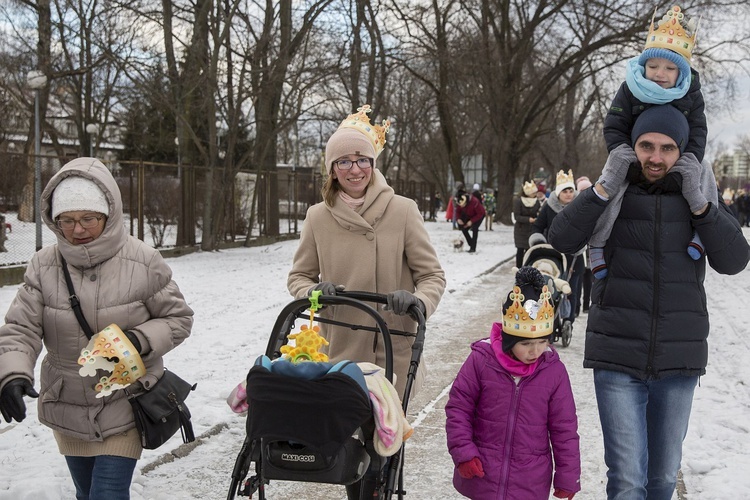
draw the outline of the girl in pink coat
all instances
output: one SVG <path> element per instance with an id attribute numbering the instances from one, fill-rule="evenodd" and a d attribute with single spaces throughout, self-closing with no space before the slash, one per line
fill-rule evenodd
<path id="1" fill-rule="evenodd" d="M 575 404 L 567 372 L 556 351 L 548 342 L 553 330 L 554 313 L 542 275 L 534 268 L 522 267 L 516 275 L 516 285 L 503 306 L 503 323 L 493 323 L 490 338 L 473 343 L 471 352 L 454 381 L 446 408 L 446 427 L 448 448 L 455 465 L 453 484 L 459 493 L 475 500 L 547 500 L 554 484 L 554 497 L 572 499 L 580 489 L 580 455 Z"/>

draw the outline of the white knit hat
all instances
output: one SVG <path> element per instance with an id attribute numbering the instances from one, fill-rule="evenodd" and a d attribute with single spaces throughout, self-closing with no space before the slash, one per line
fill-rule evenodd
<path id="1" fill-rule="evenodd" d="M 55 219 L 60 213 L 75 211 L 90 211 L 100 213 L 109 216 L 109 203 L 103 191 L 91 180 L 78 176 L 70 176 L 62 180 L 53 191 L 51 203 L 52 209 L 52 218 Z"/>

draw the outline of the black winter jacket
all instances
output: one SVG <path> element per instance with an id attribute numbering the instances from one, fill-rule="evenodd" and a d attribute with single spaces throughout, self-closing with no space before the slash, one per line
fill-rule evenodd
<path id="1" fill-rule="evenodd" d="M 610 152 L 621 144 L 628 144 L 632 146 L 631 139 L 631 131 L 638 116 L 654 104 L 645 103 L 636 98 L 630 90 L 626 82 L 623 82 L 612 102 L 604 122 L 604 136 L 608 151 Z M 691 84 L 685 96 L 670 103 L 683 113 L 688 120 L 689 130 L 689 139 L 685 151 L 694 154 L 698 160 L 702 162 L 705 151 L 707 136 L 707 126 L 705 114 L 705 103 L 701 91 L 701 85 L 698 72 L 691 69 L 692 79 Z"/>
<path id="2" fill-rule="evenodd" d="M 736 274 L 743 270 L 750 259 L 750 248 L 737 222 L 721 200 L 718 207 L 712 205 L 700 216 L 693 216 L 680 191 L 652 195 L 644 188 L 631 184 L 625 193 L 619 214 L 605 248 L 608 276 L 594 283 L 585 343 L 584 367 L 605 369 L 623 372 L 642 379 L 667 377 L 674 374 L 703 375 L 707 364 L 709 323 L 704 286 L 706 260 L 720 274 Z M 607 203 L 599 198 L 592 188 L 584 191 L 555 218 L 549 231 L 548 240 L 559 251 L 568 253 L 577 251 L 587 243 Z M 686 250 L 695 229 L 705 246 L 706 256 L 697 261 L 691 260 Z"/>

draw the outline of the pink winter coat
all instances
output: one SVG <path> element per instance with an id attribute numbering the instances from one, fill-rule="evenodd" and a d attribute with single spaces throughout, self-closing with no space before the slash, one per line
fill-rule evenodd
<path id="1" fill-rule="evenodd" d="M 456 466 L 477 456 L 481 460 L 485 474 L 483 478 L 464 479 L 454 470 L 453 484 L 458 492 L 470 498 L 480 500 L 548 500 L 553 482 L 553 453 L 554 457 L 554 487 L 573 493 L 580 490 L 580 455 L 575 404 L 567 372 L 556 351 L 550 346 L 533 374 L 517 381 L 499 364 L 488 338 L 472 343 L 472 351 L 454 381 L 446 408 L 446 428 L 448 449 Z M 493 330 L 503 328 L 500 324 L 494 323 Z"/>

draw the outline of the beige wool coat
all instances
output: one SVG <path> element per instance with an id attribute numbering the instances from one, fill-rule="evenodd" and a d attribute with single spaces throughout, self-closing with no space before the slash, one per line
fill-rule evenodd
<path id="1" fill-rule="evenodd" d="M 173 280 L 171 271 L 159 252 L 127 234 L 123 222 L 123 208 L 119 188 L 103 164 L 92 158 L 79 158 L 68 163 L 50 180 L 42 195 L 41 206 L 44 223 L 57 235 L 57 244 L 44 247 L 33 256 L 27 268 L 22 286 L 7 312 L 4 325 L 0 327 L 0 390 L 10 379 L 22 377 L 34 384 L 34 368 L 44 346 L 47 352 L 42 361 L 38 405 L 38 420 L 56 431 L 56 435 L 94 443 L 134 428 L 133 414 L 125 393 L 119 390 L 104 398 L 96 398 L 95 377 L 81 377 L 77 360 L 89 341 L 79 325 L 69 303 L 69 294 L 62 270 L 60 255 L 65 257 L 84 316 L 95 333 L 114 322 L 122 329 L 134 331 L 142 346 L 143 358 L 148 374 L 141 379 L 146 386 L 152 385 L 163 371 L 162 356 L 183 342 L 190 335 L 193 313 Z M 102 234 L 94 241 L 81 245 L 69 244 L 51 218 L 51 196 L 60 181 L 71 174 L 93 180 L 104 192 L 109 203 L 109 216 Z"/>
<path id="2" fill-rule="evenodd" d="M 367 189 L 364 205 L 355 212 L 337 196 L 333 208 L 322 202 L 315 205 L 308 210 L 291 270 L 288 276 L 288 289 L 295 298 L 305 297 L 311 287 L 322 280 L 344 285 L 348 291 L 365 291 L 385 294 L 398 290 L 413 292 L 424 303 L 427 318 L 435 311 L 445 289 L 445 276 L 415 201 L 395 194 L 378 169 L 373 169 L 373 184 Z M 332 361 L 349 360 L 371 362 L 384 367 L 383 341 L 373 338 L 380 334 L 322 324 L 322 333 L 330 343 L 328 353 Z M 393 336 L 394 373 L 397 377 L 396 389 L 403 395 L 413 341 L 413 337 Z M 348 306 L 334 306 L 335 311 L 323 310 L 321 314 L 334 314 L 336 320 L 348 323 L 374 325 L 374 321 L 365 313 Z M 395 315 L 379 306 L 379 312 L 391 329 L 414 332 L 417 324 L 408 316 Z M 415 383 L 415 391 L 422 384 L 426 369 L 422 359 Z"/>

